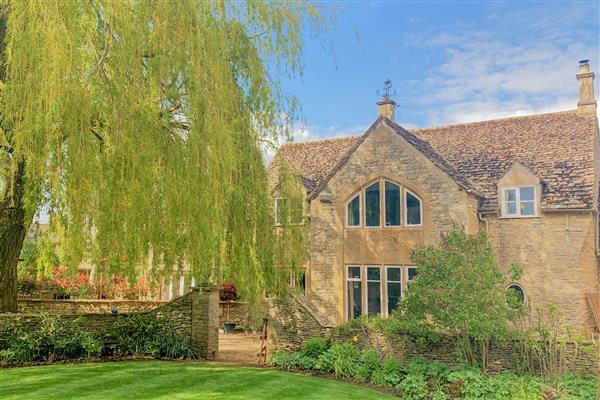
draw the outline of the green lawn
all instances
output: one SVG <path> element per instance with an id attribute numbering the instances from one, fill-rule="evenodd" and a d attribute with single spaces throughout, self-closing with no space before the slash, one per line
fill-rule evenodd
<path id="1" fill-rule="evenodd" d="M 159 361 L 143 361 L 88 364 L 73 364 L 4 369 L 0 369 L 0 400 L 17 399 L 208 399 L 244 400 L 291 399 L 314 399 L 325 400 L 332 399 L 363 400 L 389 399 L 393 397 L 375 391 L 341 382 L 278 371 L 244 367 L 218 366 L 199 363 Z"/>

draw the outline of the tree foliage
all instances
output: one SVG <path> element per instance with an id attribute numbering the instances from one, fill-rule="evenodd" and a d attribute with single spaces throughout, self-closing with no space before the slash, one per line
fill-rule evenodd
<path id="1" fill-rule="evenodd" d="M 162 266 L 185 265 L 200 284 L 217 284 L 223 279 L 235 282 L 243 293 L 259 294 L 268 284 L 285 280 L 277 277 L 283 269 L 273 268 L 275 253 L 267 178 L 259 145 L 262 140 L 274 140 L 281 134 L 282 115 L 292 118 L 297 112 L 297 105 L 271 76 L 275 73 L 299 74 L 302 70 L 302 31 L 306 26 L 319 30 L 323 23 L 320 12 L 308 2 L 234 1 L 149 1 L 117 0 L 3 2 L 7 23 L 4 60 L 6 71 L 1 90 L 0 173 L 9 183 L 21 159 L 26 163 L 26 187 L 25 206 L 30 217 L 41 204 L 47 204 L 54 217 L 53 234 L 59 238 L 64 263 L 73 268 L 86 257 L 109 273 L 126 273 L 134 280 L 141 265 L 150 262 L 157 272 Z"/>
<path id="2" fill-rule="evenodd" d="M 459 347 L 467 361 L 481 364 L 485 369 L 489 340 L 505 337 L 508 332 L 507 325 L 509 310 L 503 288 L 505 279 L 497 263 L 491 246 L 484 231 L 472 236 L 467 235 L 463 230 L 456 230 L 442 237 L 439 247 L 426 246 L 414 251 L 411 259 L 418 267 L 418 274 L 411 284 L 404 299 L 400 304 L 400 317 L 408 324 L 412 323 L 418 331 L 435 330 L 451 334 L 457 338 Z M 473 347 L 472 340 L 479 348 Z"/>

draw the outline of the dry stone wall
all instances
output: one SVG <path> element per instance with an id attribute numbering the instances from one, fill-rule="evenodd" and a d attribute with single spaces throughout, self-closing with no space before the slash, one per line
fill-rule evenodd
<path id="1" fill-rule="evenodd" d="M 73 314 L 96 313 L 110 313 L 115 306 L 119 313 L 132 313 L 147 312 L 167 303 L 166 301 L 144 300 L 88 300 L 78 299 L 74 300 L 70 299 L 66 300 L 32 299 L 18 299 L 18 308 L 20 313 L 31 314 L 41 313 L 56 314 Z"/>
<path id="2" fill-rule="evenodd" d="M 437 361 L 442 361 L 450 365 L 455 365 L 459 363 L 456 348 L 456 341 L 450 337 L 442 337 L 437 342 L 420 345 L 414 340 L 407 336 L 386 334 L 379 330 L 367 329 L 334 329 L 323 324 L 319 317 L 301 297 L 271 299 L 267 300 L 267 313 L 269 320 L 271 342 L 275 349 L 294 351 L 299 349 L 303 341 L 313 337 L 327 337 L 333 342 L 343 342 L 357 337 L 359 345 L 366 347 L 374 347 L 383 355 L 392 356 L 401 362 L 405 362 L 415 357 L 420 357 Z M 574 343 L 567 343 L 565 351 L 565 366 L 566 370 L 576 373 L 596 374 L 600 365 L 598 358 L 598 347 L 591 343 L 578 344 Z M 516 370 L 518 357 L 518 342 L 508 340 L 491 344 L 489 356 L 489 363 L 491 371 Z"/>
<path id="3" fill-rule="evenodd" d="M 215 359 L 218 354 L 218 338 L 219 310 L 218 289 L 209 288 L 195 288 L 187 294 L 148 312 L 160 318 L 164 318 L 185 340 L 201 359 Z M 79 329 L 103 336 L 113 328 L 118 320 L 122 318 L 128 318 L 135 313 L 85 313 L 81 314 L 65 313 L 55 313 L 64 321 L 78 320 Z M 13 314 L 0 314 L 0 349 L 3 349 L 11 333 L 6 328 L 15 323 L 30 329 L 35 329 L 42 322 L 43 314 L 25 313 L 17 313 Z"/>

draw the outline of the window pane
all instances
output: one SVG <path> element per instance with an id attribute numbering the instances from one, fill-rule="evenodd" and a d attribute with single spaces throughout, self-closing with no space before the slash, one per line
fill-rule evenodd
<path id="1" fill-rule="evenodd" d="M 379 182 L 377 182 L 365 189 L 365 220 L 366 226 L 380 226 L 380 186 Z"/>
<path id="2" fill-rule="evenodd" d="M 361 275 L 360 274 L 360 267 L 358 266 L 351 266 L 353 267 L 348 267 L 348 278 L 351 279 L 360 279 Z"/>
<path id="3" fill-rule="evenodd" d="M 347 284 L 348 312 L 348 319 L 351 319 L 362 316 L 362 291 L 361 282 L 357 281 L 348 281 Z"/>
<path id="4" fill-rule="evenodd" d="M 421 225 L 421 201 L 415 196 L 408 192 L 406 192 L 407 214 L 407 225 Z"/>
<path id="5" fill-rule="evenodd" d="M 518 214 L 517 213 L 517 211 L 516 202 L 508 202 L 506 206 L 506 210 L 507 214 L 512 215 Z"/>
<path id="6" fill-rule="evenodd" d="M 285 204 L 285 199 L 281 198 L 277 198 L 275 202 L 275 223 L 278 224 L 282 224 L 284 214 Z"/>
<path id="7" fill-rule="evenodd" d="M 397 281 L 397 282 L 401 281 L 401 270 L 400 268 L 396 268 L 388 267 L 387 270 L 387 281 Z"/>
<path id="8" fill-rule="evenodd" d="M 520 207 L 521 215 L 528 216 L 534 215 L 534 202 L 532 201 L 529 201 L 525 202 L 521 202 Z"/>
<path id="9" fill-rule="evenodd" d="M 409 267 L 407 270 L 408 276 L 407 285 L 411 283 L 409 282 L 414 279 L 416 277 L 417 273 L 417 268 L 415 267 Z"/>
<path id="10" fill-rule="evenodd" d="M 512 189 L 508 190 L 505 190 L 505 201 L 516 201 L 516 190 Z"/>
<path id="11" fill-rule="evenodd" d="M 509 297 L 509 303 L 511 303 L 515 300 L 519 302 L 520 304 L 524 304 L 525 302 L 525 296 L 523 288 L 518 285 L 514 284 L 509 286 L 507 290 L 507 297 Z"/>
<path id="12" fill-rule="evenodd" d="M 533 201 L 534 199 L 534 190 L 533 186 L 529 186 L 527 187 L 521 187 L 520 190 L 520 200 L 523 201 L 528 201 L 526 200 Z"/>
<path id="13" fill-rule="evenodd" d="M 387 288 L 387 305 L 388 315 L 391 315 L 392 313 L 398 306 L 399 301 L 401 297 L 401 283 L 389 283 L 388 281 Z"/>
<path id="14" fill-rule="evenodd" d="M 379 281 L 381 279 L 380 276 L 380 268 L 378 267 L 368 267 L 367 270 L 367 280 L 375 280 Z"/>
<path id="15" fill-rule="evenodd" d="M 397 185 L 387 181 L 385 181 L 385 226 L 400 226 L 400 187 Z"/>
<path id="16" fill-rule="evenodd" d="M 358 195 L 348 203 L 347 216 L 348 226 L 360 226 L 360 195 Z"/>
<path id="17" fill-rule="evenodd" d="M 368 296 L 367 300 L 368 310 L 368 315 L 377 315 L 381 313 L 381 293 L 380 282 L 367 282 L 367 290 Z"/>

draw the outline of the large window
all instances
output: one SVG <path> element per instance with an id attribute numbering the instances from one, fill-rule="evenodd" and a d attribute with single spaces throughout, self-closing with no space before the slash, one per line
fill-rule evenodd
<path id="1" fill-rule="evenodd" d="M 406 189 L 406 196 L 405 194 L 406 204 L 406 221 L 407 225 L 422 225 L 422 211 L 421 200 L 414 194 Z"/>
<path id="2" fill-rule="evenodd" d="M 386 277 L 387 311 L 387 315 L 391 315 L 393 311 L 397 309 L 402 293 L 402 268 L 394 266 L 386 266 Z"/>
<path id="3" fill-rule="evenodd" d="M 381 313 L 382 298 L 381 293 L 381 268 L 378 266 L 366 266 L 367 274 L 367 315 L 380 315 Z"/>
<path id="4" fill-rule="evenodd" d="M 378 181 L 365 189 L 365 225 L 369 227 L 380 226 L 380 182 Z"/>
<path id="5" fill-rule="evenodd" d="M 348 227 L 356 227 L 360 226 L 360 194 L 357 194 L 348 202 L 347 207 L 347 220 L 346 222 Z"/>
<path id="6" fill-rule="evenodd" d="M 388 181 L 384 181 L 385 189 L 385 226 L 400 226 L 401 224 L 400 212 L 401 196 L 400 186 Z"/>
<path id="7" fill-rule="evenodd" d="M 535 186 L 521 186 L 523 187 L 506 188 L 502 190 L 502 215 L 506 217 L 521 217 L 536 216 Z"/>
<path id="8" fill-rule="evenodd" d="M 351 197 L 346 206 L 346 227 L 358 227 L 362 226 L 371 227 L 381 227 L 418 226 L 422 225 L 423 216 L 422 203 L 421 199 L 415 194 L 407 189 L 403 190 L 400 185 L 384 179 L 380 179 L 362 189 Z"/>
<path id="9" fill-rule="evenodd" d="M 361 266 L 348 266 L 347 271 L 347 313 L 348 319 L 352 319 L 362 315 L 362 291 Z"/>
<path id="10" fill-rule="evenodd" d="M 346 270 L 346 310 L 347 320 L 367 315 L 376 315 L 389 316 L 397 309 L 404 290 L 416 274 L 416 267 L 408 266 L 354 265 L 347 265 Z"/>

